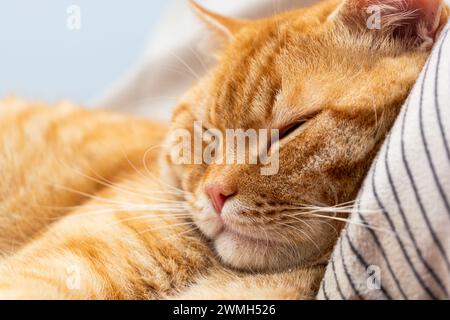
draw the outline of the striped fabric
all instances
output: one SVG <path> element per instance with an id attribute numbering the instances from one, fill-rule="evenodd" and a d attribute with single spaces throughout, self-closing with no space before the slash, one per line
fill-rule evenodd
<path id="1" fill-rule="evenodd" d="M 431 57 L 403 109 L 394 127 L 381 150 L 362 188 L 349 224 L 340 237 L 328 267 L 317 299 L 450 299 L 450 26 L 448 24 L 436 46 Z"/>

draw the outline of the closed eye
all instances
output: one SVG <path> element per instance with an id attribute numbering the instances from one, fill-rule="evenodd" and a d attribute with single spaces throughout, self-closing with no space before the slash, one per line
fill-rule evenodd
<path id="1" fill-rule="evenodd" d="M 281 130 L 280 131 L 280 136 L 279 138 L 280 140 L 286 137 L 287 137 L 302 127 L 306 122 L 307 121 L 301 121 L 290 124 Z"/>

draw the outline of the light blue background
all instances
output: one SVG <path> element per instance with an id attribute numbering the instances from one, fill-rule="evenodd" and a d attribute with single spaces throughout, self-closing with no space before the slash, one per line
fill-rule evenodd
<path id="1" fill-rule="evenodd" d="M 42 99 L 54 101 L 65 97 L 80 103 L 88 103 L 109 85 L 126 73 L 140 56 L 145 44 L 164 11 L 167 0 L 134 0 L 130 1 L 92 0 L 0 0 L 0 97 L 10 94 L 15 94 L 32 99 Z M 81 7 L 81 31 L 70 31 L 67 27 L 67 8 L 73 4 Z"/>

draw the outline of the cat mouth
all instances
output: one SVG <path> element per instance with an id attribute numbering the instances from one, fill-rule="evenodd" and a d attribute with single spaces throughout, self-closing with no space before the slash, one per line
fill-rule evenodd
<path id="1" fill-rule="evenodd" d="M 262 245 L 266 246 L 273 245 L 281 242 L 276 240 L 275 240 L 267 235 L 260 237 L 254 234 L 251 234 L 237 230 L 228 226 L 224 226 L 223 231 L 222 229 L 221 235 L 225 237 L 229 237 L 236 241 L 241 242 L 252 244 L 258 246 Z"/>

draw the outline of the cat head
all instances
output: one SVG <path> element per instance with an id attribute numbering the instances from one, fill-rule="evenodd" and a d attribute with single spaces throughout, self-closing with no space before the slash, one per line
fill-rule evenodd
<path id="1" fill-rule="evenodd" d="M 231 266 L 242 269 L 261 270 L 277 270 L 300 265 L 311 265 L 326 261 L 348 212 L 347 206 L 339 207 L 354 200 L 374 157 L 425 63 L 432 45 L 446 20 L 447 10 L 440 0 L 329 0 L 314 6 L 255 21 L 236 20 L 213 13 L 193 3 L 193 7 L 207 24 L 222 45 L 216 66 L 187 93 L 174 112 L 171 133 L 185 132 L 189 136 L 168 135 L 165 160 L 170 170 L 163 175 L 185 191 L 194 223 L 210 240 L 221 259 Z M 237 152 L 237 148 L 214 150 L 215 162 L 194 159 L 199 147 L 203 153 L 208 142 L 200 139 L 208 132 L 210 141 L 224 142 L 230 129 L 241 131 L 266 129 L 270 130 L 260 135 L 257 144 L 268 149 L 268 158 L 275 162 L 229 163 L 224 160 Z M 181 144 L 191 161 L 180 163 L 173 160 L 174 149 L 179 156 Z M 276 162 L 275 171 L 269 174 L 262 169 Z M 244 153 L 251 153 L 252 146 L 245 144 Z"/>

